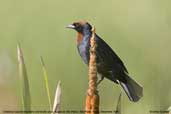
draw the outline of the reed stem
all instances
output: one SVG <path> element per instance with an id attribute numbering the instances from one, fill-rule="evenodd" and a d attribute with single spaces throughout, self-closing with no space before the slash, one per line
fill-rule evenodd
<path id="1" fill-rule="evenodd" d="M 95 29 L 93 26 L 92 31 L 92 36 L 90 40 L 90 54 L 89 69 L 89 84 L 87 92 L 86 101 L 85 114 L 99 114 L 99 102 L 100 100 L 97 89 L 97 75 L 96 60 L 96 47 L 97 47 L 95 39 Z"/>

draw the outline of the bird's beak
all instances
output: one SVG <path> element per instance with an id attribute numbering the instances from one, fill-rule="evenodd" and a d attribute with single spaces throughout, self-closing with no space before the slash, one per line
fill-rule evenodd
<path id="1" fill-rule="evenodd" d="M 75 26 L 72 24 L 71 24 L 66 27 L 66 28 L 75 29 Z"/>

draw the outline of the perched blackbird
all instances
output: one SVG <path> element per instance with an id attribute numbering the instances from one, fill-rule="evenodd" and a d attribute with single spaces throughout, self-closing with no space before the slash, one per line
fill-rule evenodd
<path id="1" fill-rule="evenodd" d="M 104 77 L 116 83 L 116 84 L 120 84 L 121 86 L 124 90 L 130 100 L 130 101 L 137 102 L 143 95 L 143 88 L 129 76 L 128 72 L 126 68 L 121 60 L 107 43 L 96 34 L 95 33 L 95 38 L 97 46 L 96 51 L 96 55 L 97 69 L 98 75 L 100 78 L 101 79 L 97 82 L 100 83 L 104 78 Z M 89 54 L 90 44 L 90 39 L 92 35 L 92 30 L 91 32 L 92 27 L 88 22 L 84 21 L 80 21 L 78 22 L 74 22 L 74 23 L 67 26 L 67 28 L 69 28 L 73 29 L 77 31 L 77 45 L 78 51 L 80 55 L 84 62 L 88 65 L 89 64 L 90 52 Z"/>

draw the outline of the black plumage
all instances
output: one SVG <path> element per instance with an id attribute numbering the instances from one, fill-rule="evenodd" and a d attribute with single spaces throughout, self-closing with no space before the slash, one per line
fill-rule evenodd
<path id="1" fill-rule="evenodd" d="M 104 77 L 116 83 L 116 84 L 120 84 L 131 101 L 135 102 L 139 100 L 143 95 L 143 88 L 136 82 L 132 79 L 130 77 L 126 68 L 124 64 L 121 60 L 108 44 L 96 34 L 95 37 L 96 42 L 97 46 L 96 51 L 96 55 L 97 69 L 98 75 L 102 78 L 99 80 L 99 84 L 103 79 Z M 78 33 L 77 41 L 77 45 L 78 51 L 80 55 L 84 62 L 88 65 L 89 63 L 90 53 L 89 55 L 90 43 L 90 39 L 92 35 L 91 29 L 92 29 L 91 25 L 89 23 L 82 21 L 80 22 L 76 22 L 68 26 L 68 28 L 70 28 L 75 29 Z"/>

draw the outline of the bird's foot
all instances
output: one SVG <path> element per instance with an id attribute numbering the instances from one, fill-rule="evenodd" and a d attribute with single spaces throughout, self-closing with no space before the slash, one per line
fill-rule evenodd
<path id="1" fill-rule="evenodd" d="M 103 81 L 104 77 L 101 77 L 100 80 L 97 81 L 97 86 Z"/>

